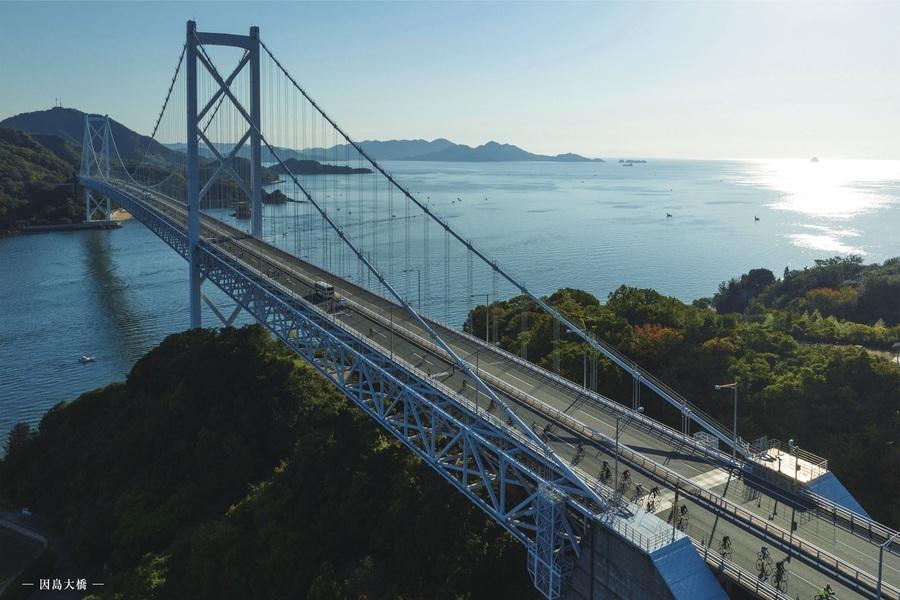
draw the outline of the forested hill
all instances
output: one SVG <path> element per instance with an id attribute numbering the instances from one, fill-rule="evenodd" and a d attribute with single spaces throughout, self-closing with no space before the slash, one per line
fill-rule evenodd
<path id="1" fill-rule="evenodd" d="M 293 158 L 289 158 L 284 161 L 284 168 L 280 165 L 275 165 L 269 168 L 272 172 L 283 174 L 290 172 L 296 175 L 313 175 L 336 174 L 371 174 L 373 170 L 363 167 L 354 167 L 343 165 L 324 164 L 315 160 L 302 160 Z"/>
<path id="2" fill-rule="evenodd" d="M 22 225 L 74 222 L 83 219 L 83 207 L 75 198 L 75 172 L 80 153 L 75 153 L 74 145 L 60 137 L 47 134 L 34 137 L 22 131 L 0 127 L 0 230 Z"/>
<path id="3" fill-rule="evenodd" d="M 347 598 L 534 598 L 523 548 L 399 444 L 387 438 L 375 424 L 324 380 L 256 326 L 237 330 L 198 330 L 169 337 L 136 364 L 125 382 L 92 392 L 46 413 L 36 434 L 20 424 L 10 433 L 7 456 L 0 464 L 0 496 L 49 518 L 63 532 L 73 557 L 89 579 L 107 584 L 91 598 L 183 599 L 306 598 L 312 600 Z"/>
<path id="4" fill-rule="evenodd" d="M 83 137 L 85 113 L 79 110 L 70 108 L 55 107 L 50 109 L 18 114 L 0 121 L 0 127 L 16 128 L 31 133 L 59 135 L 80 146 Z M 141 160 L 146 153 L 160 164 L 167 164 L 183 160 L 181 154 L 145 136 L 135 132 L 115 120 L 110 119 L 110 128 L 120 155 L 125 160 Z"/>
<path id="5" fill-rule="evenodd" d="M 770 271 L 759 270 L 723 284 L 714 299 L 687 304 L 652 290 L 621 286 L 603 303 L 586 291 L 565 288 L 550 295 L 547 301 L 574 322 L 618 348 L 721 422 L 731 423 L 733 407 L 730 398 L 714 390 L 714 385 L 737 380 L 740 398 L 739 431 L 747 441 L 763 435 L 783 441 L 794 439 L 803 448 L 828 458 L 830 468 L 873 517 L 896 528 L 900 523 L 900 369 L 890 361 L 889 347 L 900 338 L 900 324 L 888 325 L 900 299 L 900 258 L 866 266 L 856 257 L 819 260 L 807 269 L 788 271 L 783 279 L 776 279 Z M 527 298 L 519 296 L 491 305 L 490 320 L 498 329 L 501 346 L 516 354 L 526 342 L 529 360 L 552 370 L 555 352 L 552 319 Z M 560 374 L 581 384 L 587 346 L 569 335 L 559 342 Z M 631 403 L 632 382 L 602 356 L 598 361 L 600 391 L 608 397 Z M 649 415 L 679 428 L 680 415 L 662 400 L 647 392 L 641 396 Z M 466 327 L 471 334 L 484 337 L 486 308 L 476 307 Z M 740 290 L 748 290 L 741 304 L 730 304 Z M 522 331 L 523 310 L 527 315 L 528 330 Z M 861 321 L 852 321 L 837 314 L 857 315 Z"/>
<path id="6" fill-rule="evenodd" d="M 794 314 L 817 314 L 836 323 L 840 320 L 875 326 L 894 326 L 900 324 L 900 257 L 888 260 L 881 264 L 864 264 L 861 256 L 850 256 L 816 260 L 813 266 L 797 270 L 786 269 L 780 280 L 768 269 L 754 269 L 742 276 L 721 284 L 719 290 L 712 299 L 712 304 L 718 312 L 749 312 L 771 309 Z M 872 339 L 846 340 L 853 341 L 889 344 L 900 340 L 900 334 L 880 340 Z M 845 337 L 851 336 L 853 331 L 845 331 Z"/>
<path id="7" fill-rule="evenodd" d="M 571 162 L 605 162 L 601 159 L 590 159 L 577 154 L 570 153 L 554 155 L 544 155 L 532 153 L 510 144 L 503 144 L 492 141 L 475 147 L 457 144 L 425 154 L 408 157 L 408 160 L 427 161 L 472 162 L 534 161 Z"/>

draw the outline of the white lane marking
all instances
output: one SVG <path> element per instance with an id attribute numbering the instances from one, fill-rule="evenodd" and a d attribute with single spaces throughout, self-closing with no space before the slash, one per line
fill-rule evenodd
<path id="1" fill-rule="evenodd" d="M 823 534 L 813 531 L 806 530 L 805 534 L 832 543 L 836 542 L 845 547 L 870 560 L 874 560 L 874 557 L 855 547 L 848 544 L 841 539 L 834 539 L 826 538 Z M 536 389 L 542 388 L 547 383 L 543 381 L 527 381 L 517 376 L 511 372 L 511 369 L 520 367 L 512 363 L 509 370 L 502 374 L 518 381 L 527 386 L 532 386 Z M 311 270 L 304 268 L 298 268 L 294 265 L 289 266 L 283 265 L 281 269 L 289 272 L 294 275 L 300 275 L 307 279 L 317 277 Z M 280 257 L 264 248 L 257 248 L 255 249 L 249 249 L 250 252 L 260 252 L 266 256 L 269 260 L 278 260 Z M 351 292 L 346 288 L 342 286 L 338 288 L 343 296 L 354 299 L 361 297 L 359 293 L 355 292 Z M 602 424 L 607 424 L 597 417 L 578 408 L 578 412 Z M 688 462 L 682 464 L 698 472 L 702 475 L 705 471 Z M 361 290 L 361 293 L 366 295 L 364 304 L 372 304 L 372 299 L 368 298 L 369 294 L 365 290 Z M 493 362 L 485 361 L 486 364 L 493 366 L 504 364 L 506 361 Z M 412 353 L 425 363 L 432 364 L 428 359 L 417 354 Z M 900 572 L 896 567 L 888 563 L 887 568 L 892 571 Z M 399 321 L 395 322 L 395 325 L 401 324 L 406 326 L 407 322 L 404 318 Z M 237 241 L 237 246 L 242 247 L 246 245 L 241 241 Z M 399 328 L 411 333 L 415 333 L 405 327 Z M 377 334 L 387 337 L 387 335 L 377 330 Z M 214 226 L 213 231 L 218 231 Z M 532 373 L 527 374 L 533 377 Z M 455 345 L 455 349 L 460 348 Z M 672 450 L 677 450 L 674 446 Z M 374 300 L 377 305 L 377 299 Z"/>
<path id="2" fill-rule="evenodd" d="M 724 483 L 728 480 L 729 476 L 728 472 L 722 469 L 714 469 L 688 479 L 690 482 L 708 489 Z M 665 489 L 656 500 L 656 508 L 653 513 L 659 515 L 659 514 L 670 510 L 674 501 L 675 492 L 669 489 Z"/>
<path id="3" fill-rule="evenodd" d="M 614 430 L 614 425 L 607 422 L 595 415 L 587 412 L 580 408 L 576 408 L 576 412 L 580 413 L 592 420 L 607 427 L 612 431 Z M 685 461 L 677 464 L 680 466 L 682 465 L 700 474 L 708 472 L 708 470 L 705 470 L 695 465 L 689 461 Z M 663 452 L 674 453 L 678 451 L 678 449 L 674 447 L 670 447 L 670 450 L 662 449 Z M 677 472 L 677 469 L 670 465 L 666 467 Z M 642 430 L 634 430 L 633 436 L 638 432 L 642 432 Z M 651 437 L 650 439 L 656 439 Z"/>

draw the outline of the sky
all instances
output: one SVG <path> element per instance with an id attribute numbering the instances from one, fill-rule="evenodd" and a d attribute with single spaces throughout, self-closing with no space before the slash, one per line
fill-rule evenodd
<path id="1" fill-rule="evenodd" d="M 0 118 L 52 106 L 58 97 L 65 106 L 109 115 L 143 134 L 151 131 L 184 40 L 186 19 L 196 19 L 199 30 L 245 33 L 251 25 L 259 25 L 261 38 L 294 76 L 355 139 L 446 138 L 473 146 L 493 139 L 542 153 L 574 152 L 594 157 L 673 158 L 801 158 L 900 159 L 900 2 L 846 1 L 826 2 L 496 2 L 370 2 L 356 3 L 254 2 L 154 3 L 132 2 L 0 3 Z"/>

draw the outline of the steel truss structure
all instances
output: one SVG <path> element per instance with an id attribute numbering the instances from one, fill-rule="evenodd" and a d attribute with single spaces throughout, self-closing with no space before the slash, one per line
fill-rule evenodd
<path id="1" fill-rule="evenodd" d="M 227 174 L 235 181 L 250 205 L 252 236 L 262 239 L 262 186 L 260 115 L 260 48 L 258 27 L 251 27 L 249 36 L 216 33 L 198 32 L 194 21 L 188 21 L 186 28 L 185 58 L 187 101 L 187 174 L 188 236 L 190 248 L 190 304 L 191 328 L 200 327 L 201 276 L 198 263 L 199 227 L 200 203 L 217 181 Z M 230 102 L 248 126 L 245 132 L 225 155 L 210 141 L 200 123 L 207 116 L 211 118 L 225 101 Z M 205 45 L 242 48 L 245 53 L 227 78 L 222 80 L 203 47 Z M 213 77 L 219 85 L 201 109 L 198 105 L 197 72 L 199 63 Z M 250 69 L 250 106 L 248 111 L 231 91 L 231 86 L 245 67 Z M 218 167 L 200 189 L 199 173 L 199 142 L 206 146 L 218 163 Z M 233 168 L 232 162 L 248 141 L 250 145 L 250 165 L 249 182 L 244 180 Z"/>
<path id="2" fill-rule="evenodd" d="M 110 152 L 112 140 L 108 116 L 86 115 L 84 126 L 81 173 L 89 176 L 96 175 L 108 178 L 110 173 Z M 85 222 L 102 221 L 108 221 L 111 215 L 110 198 L 96 195 L 86 186 L 84 190 L 85 214 Z"/>
<path id="3" fill-rule="evenodd" d="M 365 412 L 528 548 L 528 567 L 538 590 L 549 599 L 559 598 L 573 561 L 580 553 L 580 543 L 590 521 L 602 514 L 602 508 L 551 458 L 529 440 L 491 414 L 476 410 L 470 401 L 438 383 L 384 349 L 346 329 L 339 321 L 207 240 L 199 240 L 196 258 L 203 278 L 215 284 L 294 352 L 302 357 Z M 190 256 L 190 243 L 183 226 L 141 200 L 140 194 L 125 193 L 117 183 L 82 175 L 81 184 L 124 208 L 186 259 Z"/>

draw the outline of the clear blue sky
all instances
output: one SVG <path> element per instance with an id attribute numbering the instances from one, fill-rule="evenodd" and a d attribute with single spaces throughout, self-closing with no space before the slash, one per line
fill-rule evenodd
<path id="1" fill-rule="evenodd" d="M 0 117 L 51 106 L 57 96 L 68 106 L 109 115 L 143 133 L 150 131 L 184 39 L 184 21 L 195 17 L 201 30 L 243 32 L 252 24 L 260 25 L 262 38 L 298 79 L 356 139 L 444 138 L 475 145 L 493 139 L 548 153 L 571 151 L 593 156 L 726 158 L 734 157 L 900 158 L 900 3 L 841 2 L 533 3 L 109 3 L 0 3 Z"/>

